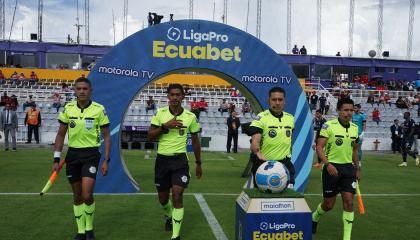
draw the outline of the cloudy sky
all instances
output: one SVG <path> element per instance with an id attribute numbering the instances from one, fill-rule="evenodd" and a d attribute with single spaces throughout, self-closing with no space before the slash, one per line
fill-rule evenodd
<path id="1" fill-rule="evenodd" d="M 338 51 L 347 56 L 348 37 L 349 0 L 322 0 L 322 55 L 334 55 Z M 121 41 L 123 33 L 123 0 L 90 0 L 90 44 L 112 45 L 114 40 L 112 13 L 115 17 L 116 41 Z M 389 50 L 392 58 L 405 58 L 406 53 L 408 26 L 409 0 L 384 0 L 383 41 L 383 50 Z M 43 37 L 44 41 L 65 42 L 69 33 L 76 40 L 76 33 L 77 0 L 44 0 Z M 188 18 L 188 12 L 189 0 L 128 0 L 128 35 L 134 33 L 142 29 L 143 25 L 147 26 L 146 13 L 150 11 L 166 16 L 162 21 L 167 21 L 170 13 L 174 13 L 175 20 Z M 367 57 L 367 53 L 371 48 L 376 50 L 377 42 L 377 10 L 378 0 L 355 0 L 354 56 Z M 286 53 L 286 0 L 262 0 L 262 22 L 261 39 L 276 51 L 280 53 Z M 309 54 L 316 54 L 316 0 L 292 0 L 292 30 L 291 43 L 300 46 L 305 44 Z M 29 40 L 29 33 L 37 33 L 37 0 L 17 0 L 18 5 L 10 39 L 23 40 Z M 213 6 L 215 6 L 215 21 L 222 22 L 223 6 L 223 0 L 194 0 L 194 19 L 213 20 Z M 228 0 L 228 10 L 227 23 L 242 30 L 246 30 L 248 0 Z M 420 60 L 420 1 L 416 1 L 412 59 Z M 9 37 L 16 0 L 5 0 L 6 22 L 6 36 Z M 256 29 L 256 12 L 257 0 L 250 0 L 248 32 L 255 35 Z M 79 0 L 79 6 L 80 24 L 84 21 L 83 12 L 84 0 Z M 83 28 L 81 34 L 82 42 L 85 37 Z"/>

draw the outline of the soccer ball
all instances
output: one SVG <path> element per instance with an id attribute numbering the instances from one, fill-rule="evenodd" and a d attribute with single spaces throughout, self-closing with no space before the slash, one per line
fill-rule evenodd
<path id="1" fill-rule="evenodd" d="M 287 187 L 289 183 L 290 177 L 288 169 L 281 162 L 273 161 L 266 161 L 258 168 L 255 175 L 255 179 L 258 187 L 262 192 L 275 193 L 279 193 L 283 191 Z"/>

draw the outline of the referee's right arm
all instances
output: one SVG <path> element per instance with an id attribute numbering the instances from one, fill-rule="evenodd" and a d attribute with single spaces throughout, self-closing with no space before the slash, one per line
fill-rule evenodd
<path id="1" fill-rule="evenodd" d="M 58 131 L 55 139 L 55 143 L 54 152 L 58 152 L 61 153 L 63 148 L 64 142 L 65 137 L 68 129 L 68 125 L 64 124 L 65 123 L 60 122 L 59 130 Z M 53 171 L 58 171 L 58 162 L 54 162 L 53 167 Z"/>

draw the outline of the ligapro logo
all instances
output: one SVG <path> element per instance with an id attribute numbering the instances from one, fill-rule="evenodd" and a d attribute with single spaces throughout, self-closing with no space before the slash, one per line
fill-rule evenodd
<path id="1" fill-rule="evenodd" d="M 294 229 L 296 228 L 295 224 L 284 223 L 280 223 L 272 222 L 274 223 L 261 222 L 260 225 L 260 230 L 264 230 L 262 231 L 269 230 L 277 230 L 290 229 Z"/>
<path id="2" fill-rule="evenodd" d="M 215 32 L 212 31 L 208 32 L 196 32 L 192 29 L 188 31 L 189 30 L 180 30 L 179 28 L 175 27 L 170 27 L 167 33 L 167 37 L 168 39 L 174 41 L 178 41 L 182 36 L 182 39 L 187 40 L 194 41 L 195 43 L 199 43 L 203 41 L 210 42 L 214 41 L 219 42 L 228 42 L 229 38 L 227 35 L 223 34 L 219 34 Z"/>

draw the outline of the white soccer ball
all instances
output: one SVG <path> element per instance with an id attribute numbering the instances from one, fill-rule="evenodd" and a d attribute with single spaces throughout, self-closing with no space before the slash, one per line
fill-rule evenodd
<path id="1" fill-rule="evenodd" d="M 279 193 L 283 191 L 287 187 L 289 183 L 290 177 L 288 169 L 281 162 L 275 161 L 266 161 L 258 168 L 255 175 L 255 179 L 258 187 L 262 192 L 275 193 Z"/>

